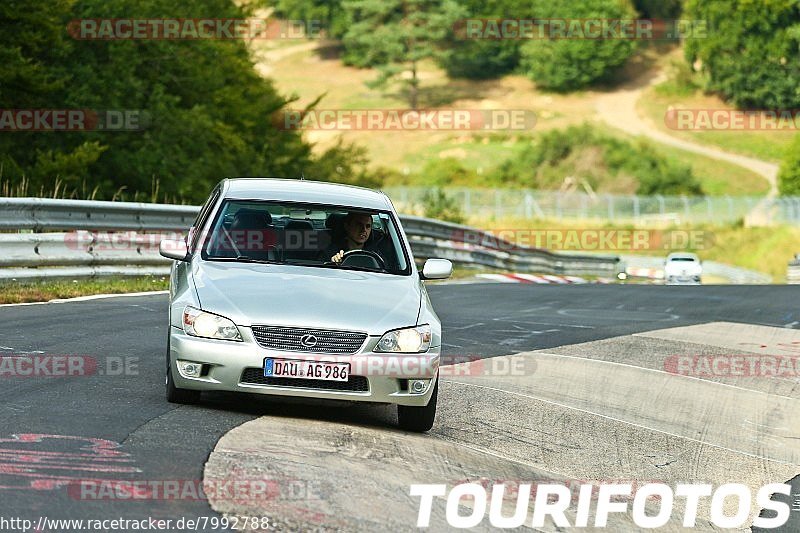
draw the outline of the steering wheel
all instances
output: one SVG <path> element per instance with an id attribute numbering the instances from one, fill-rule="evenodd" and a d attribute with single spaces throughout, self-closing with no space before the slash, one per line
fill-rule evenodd
<path id="1" fill-rule="evenodd" d="M 365 255 L 372 258 L 377 262 L 380 269 L 382 270 L 386 270 L 385 262 L 381 256 L 375 252 L 369 250 L 355 249 L 346 251 L 343 255 L 340 264 L 344 264 L 347 258 L 356 255 Z"/>

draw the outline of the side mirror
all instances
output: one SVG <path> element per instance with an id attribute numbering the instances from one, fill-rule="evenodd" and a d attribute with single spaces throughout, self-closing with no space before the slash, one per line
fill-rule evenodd
<path id="1" fill-rule="evenodd" d="M 163 239 L 159 245 L 159 251 L 160 255 L 166 258 L 181 261 L 189 261 L 189 256 L 186 241 L 174 239 Z"/>
<path id="2" fill-rule="evenodd" d="M 431 280 L 438 279 L 446 279 L 450 277 L 452 273 L 452 264 L 449 260 L 443 259 L 429 259 L 424 262 L 421 279 L 427 279 Z"/>

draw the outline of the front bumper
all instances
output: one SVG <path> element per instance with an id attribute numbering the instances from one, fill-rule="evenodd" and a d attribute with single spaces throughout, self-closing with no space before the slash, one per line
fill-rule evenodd
<path id="1" fill-rule="evenodd" d="M 187 335 L 180 328 L 170 327 L 170 365 L 175 387 L 192 390 L 241 392 L 285 396 L 384 403 L 421 407 L 427 405 L 432 395 L 434 382 L 438 372 L 440 347 L 431 347 L 428 352 L 420 354 L 376 354 L 371 352 L 380 337 L 369 337 L 358 353 L 350 355 L 320 354 L 269 350 L 257 345 L 249 327 L 238 327 L 244 342 L 237 342 L 199 338 Z M 262 368 L 266 357 L 277 359 L 349 362 L 351 366 L 350 376 L 363 376 L 368 382 L 367 391 L 352 391 L 278 385 L 269 385 L 241 382 L 246 369 Z M 180 373 L 176 360 L 202 364 L 204 371 L 202 377 L 188 377 Z M 408 379 L 426 379 L 431 381 L 422 393 L 411 393 L 408 384 Z"/>
<path id="2" fill-rule="evenodd" d="M 673 275 L 671 276 L 666 276 L 666 284 L 701 284 L 702 279 L 700 275 Z"/>

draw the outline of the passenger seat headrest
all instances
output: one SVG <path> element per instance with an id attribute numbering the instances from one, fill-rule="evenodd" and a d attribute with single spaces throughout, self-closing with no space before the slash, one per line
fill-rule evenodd
<path id="1" fill-rule="evenodd" d="M 246 209 L 240 209 L 234 216 L 231 227 L 257 229 L 266 227 L 272 222 L 272 218 L 269 212 Z"/>

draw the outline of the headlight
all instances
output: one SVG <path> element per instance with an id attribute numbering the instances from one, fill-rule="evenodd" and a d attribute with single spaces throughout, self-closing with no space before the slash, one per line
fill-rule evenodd
<path id="1" fill-rule="evenodd" d="M 429 325 L 420 326 L 390 331 L 384 334 L 379 341 L 374 350 L 376 352 L 411 353 L 418 353 L 427 351 L 430 347 L 431 335 L 431 329 Z"/>
<path id="2" fill-rule="evenodd" d="M 232 321 L 224 317 L 203 311 L 190 306 L 188 306 L 184 309 L 183 316 L 183 326 L 186 334 L 199 337 L 228 340 L 243 341 L 238 329 Z"/>

